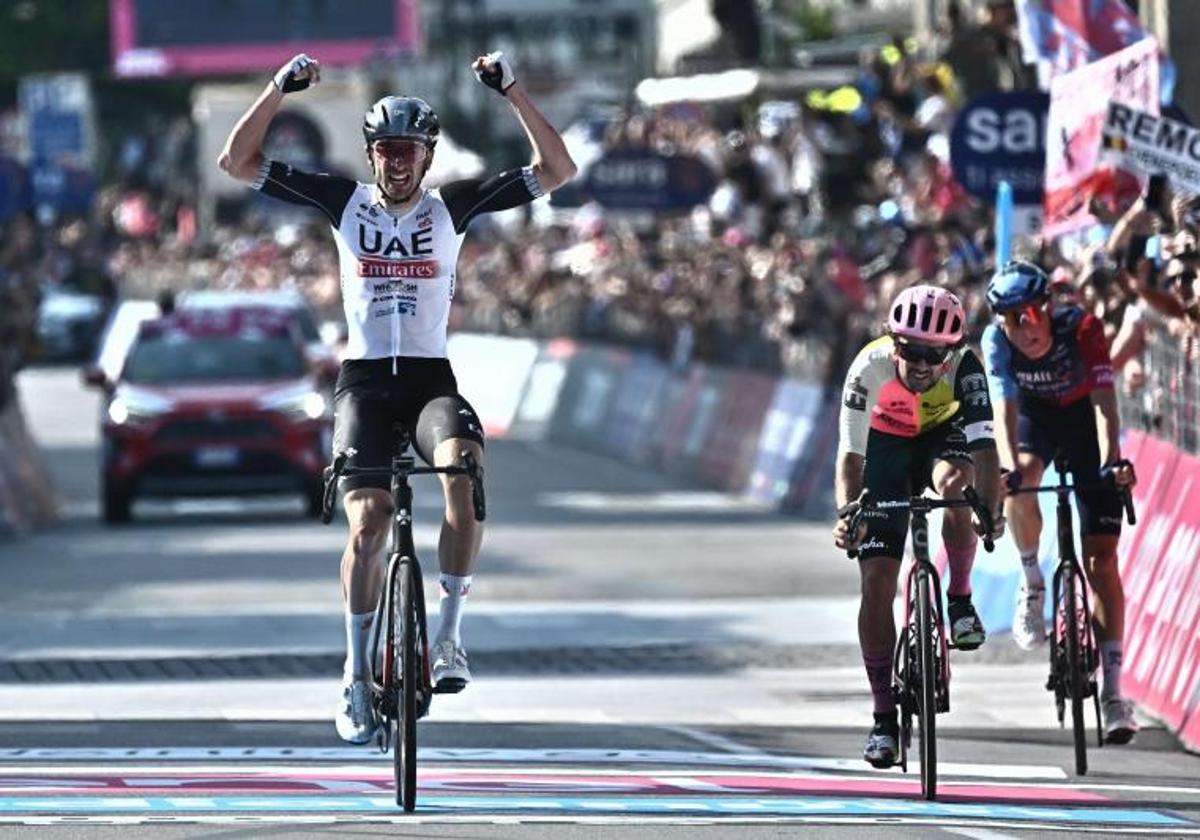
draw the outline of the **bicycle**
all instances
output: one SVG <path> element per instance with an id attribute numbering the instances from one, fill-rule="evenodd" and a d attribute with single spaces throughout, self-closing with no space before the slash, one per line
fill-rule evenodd
<path id="1" fill-rule="evenodd" d="M 1054 693 L 1058 722 L 1064 728 L 1066 702 L 1070 700 L 1076 771 L 1077 775 L 1087 775 L 1087 736 L 1084 718 L 1084 701 L 1092 696 L 1097 724 L 1098 747 L 1103 748 L 1104 742 L 1099 696 L 1095 675 L 1099 661 L 1085 576 L 1080 566 L 1075 548 L 1073 519 L 1068 498 L 1070 493 L 1110 486 L 1102 483 L 1085 484 L 1066 484 L 1067 465 L 1064 456 L 1058 453 L 1053 460 L 1058 479 L 1058 484 L 1016 488 L 1012 494 L 1053 492 L 1057 495 L 1056 516 L 1059 556 L 1052 583 L 1053 627 L 1050 636 L 1050 672 L 1045 689 Z M 1137 524 L 1129 487 L 1118 489 L 1128 524 Z"/>
<path id="2" fill-rule="evenodd" d="M 908 499 L 872 501 L 867 490 L 855 501 L 838 510 L 838 517 L 849 518 L 849 534 L 856 534 L 865 513 L 871 511 L 908 510 L 911 515 L 910 529 L 914 561 L 905 580 L 905 611 L 904 624 L 898 639 L 893 661 L 894 687 L 900 711 L 899 766 L 907 774 L 914 714 L 917 720 L 922 796 L 930 802 L 936 799 L 937 779 L 936 714 L 949 711 L 949 672 L 948 650 L 955 647 L 947 638 L 939 574 L 929 557 L 927 515 L 934 509 L 971 507 L 989 535 L 983 537 L 985 549 L 990 553 L 995 547 L 992 539 L 993 519 L 973 487 L 966 487 L 962 499 L 936 499 L 917 494 Z M 846 555 L 857 558 L 858 548 L 849 548 Z"/>
<path id="3" fill-rule="evenodd" d="M 432 686 L 422 572 L 412 536 L 412 489 L 407 480 L 412 475 L 466 475 L 471 483 L 475 520 L 483 522 L 487 514 L 480 467 L 469 451 L 462 454 L 463 466 L 416 467 L 407 433 L 397 428 L 395 451 L 389 467 L 359 467 L 347 465 L 357 452 L 352 448 L 338 452 L 325 470 L 321 521 L 327 524 L 332 520 L 338 478 L 357 476 L 389 476 L 391 481 L 392 515 L 391 550 L 370 641 L 371 661 L 370 683 L 375 710 L 382 721 L 377 743 L 384 754 L 392 747 L 397 804 L 407 813 L 415 810 L 417 753 L 416 721 L 428 714 L 433 693 L 457 693 L 464 685 Z M 381 656 L 377 656 L 381 634 L 385 642 Z"/>

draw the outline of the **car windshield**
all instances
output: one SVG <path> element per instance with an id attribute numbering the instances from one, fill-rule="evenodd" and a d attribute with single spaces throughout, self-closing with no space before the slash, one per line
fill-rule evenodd
<path id="1" fill-rule="evenodd" d="M 304 375 L 306 368 L 301 350 L 286 336 L 261 336 L 215 335 L 191 336 L 170 334 L 142 336 L 133 351 L 124 372 L 124 379 L 132 384 L 165 385 L 204 382 L 238 382 L 292 378 Z"/>

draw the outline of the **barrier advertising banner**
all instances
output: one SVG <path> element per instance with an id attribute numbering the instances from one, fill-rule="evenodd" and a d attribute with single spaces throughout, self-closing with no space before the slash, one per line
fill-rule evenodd
<path id="1" fill-rule="evenodd" d="M 569 361 L 579 350 L 578 344 L 568 339 L 557 339 L 544 344 L 529 373 L 514 420 L 509 430 L 509 436 L 523 439 L 540 440 L 547 436 L 567 377 Z"/>
<path id="2" fill-rule="evenodd" d="M 756 460 L 745 492 L 757 501 L 777 504 L 786 496 L 794 466 L 809 442 L 822 392 L 818 385 L 782 379 L 776 386 L 774 397 L 764 419 L 762 433 L 759 440 Z"/>
<path id="3" fill-rule="evenodd" d="M 1050 105 L 1047 128 L 1044 232 L 1048 237 L 1070 232 L 1095 221 L 1087 206 L 1091 197 L 1114 191 L 1114 172 L 1100 168 L 1101 136 L 1110 101 L 1125 104 L 1152 114 L 1159 113 L 1159 63 L 1157 42 L 1149 37 L 1131 46 L 1053 79 L 1050 88 Z"/>
<path id="4" fill-rule="evenodd" d="M 539 354 L 538 344 L 534 340 L 458 333 L 449 336 L 447 352 L 456 373 L 460 391 L 472 405 L 484 426 L 486 436 L 504 436 L 513 420 L 530 370 Z"/>
<path id="5" fill-rule="evenodd" d="M 626 369 L 616 391 L 605 425 L 603 447 L 606 452 L 626 460 L 638 460 L 639 456 L 644 457 L 648 446 L 647 441 L 659 415 L 660 403 L 669 374 L 668 370 L 662 362 L 647 354 L 637 354 Z"/>
<path id="6" fill-rule="evenodd" d="M 766 375 L 740 371 L 729 375 L 717 416 L 708 437 L 698 473 L 707 484 L 733 492 L 744 491 L 757 449 L 764 418 L 774 395 L 776 380 Z"/>

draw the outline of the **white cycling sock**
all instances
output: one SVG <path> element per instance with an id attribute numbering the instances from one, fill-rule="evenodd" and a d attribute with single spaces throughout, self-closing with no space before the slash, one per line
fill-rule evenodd
<path id="1" fill-rule="evenodd" d="M 374 611 L 355 615 L 347 609 L 345 613 L 345 621 L 347 645 L 347 655 L 344 667 L 344 681 L 348 681 L 366 679 L 369 674 L 370 668 L 368 651 L 374 616 Z"/>
<path id="2" fill-rule="evenodd" d="M 1119 640 L 1100 641 L 1099 650 L 1103 674 L 1103 685 L 1100 699 L 1105 700 L 1121 696 L 1120 684 L 1123 659 L 1123 642 Z"/>
<path id="3" fill-rule="evenodd" d="M 442 572 L 439 578 L 441 591 L 440 612 L 440 624 L 435 639 L 435 644 L 451 639 L 456 645 L 460 645 L 460 627 L 463 607 L 470 591 L 472 576 L 457 576 Z"/>
<path id="4" fill-rule="evenodd" d="M 1030 552 L 1021 552 L 1020 557 L 1026 581 L 1027 586 L 1031 588 L 1044 588 L 1045 585 L 1043 576 L 1039 564 L 1039 554 L 1037 549 Z"/>

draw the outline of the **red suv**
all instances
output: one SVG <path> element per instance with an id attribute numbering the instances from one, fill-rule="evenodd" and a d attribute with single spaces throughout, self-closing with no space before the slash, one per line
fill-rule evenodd
<path id="1" fill-rule="evenodd" d="M 321 472 L 328 459 L 332 430 L 332 408 L 307 359 L 302 339 L 287 313 L 261 308 L 224 308 L 215 310 L 183 311 L 141 324 L 116 381 L 107 383 L 108 400 L 103 413 L 102 505 L 105 522 L 128 522 L 135 496 L 235 495 L 302 492 L 309 516 L 320 514 Z"/>

